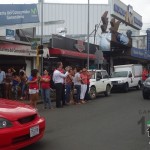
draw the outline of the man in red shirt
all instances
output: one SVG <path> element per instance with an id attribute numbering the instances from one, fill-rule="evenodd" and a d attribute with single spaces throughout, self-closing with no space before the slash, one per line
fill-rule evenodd
<path id="1" fill-rule="evenodd" d="M 142 74 L 142 81 L 145 81 L 147 79 L 148 75 L 148 70 L 145 68 L 144 67 Z"/>

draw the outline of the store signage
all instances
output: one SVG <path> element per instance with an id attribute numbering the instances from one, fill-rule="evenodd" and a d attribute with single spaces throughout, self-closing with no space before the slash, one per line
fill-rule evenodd
<path id="1" fill-rule="evenodd" d="M 146 31 L 147 35 L 147 50 L 150 51 L 150 29 L 149 29 Z"/>
<path id="2" fill-rule="evenodd" d="M 77 52 L 77 50 L 83 53 L 87 53 L 87 44 L 86 42 L 73 39 L 72 39 L 65 37 L 64 37 L 60 35 L 54 35 L 53 33 L 52 38 L 50 41 L 50 45 L 49 47 L 62 49 L 65 50 L 73 51 Z M 97 45 L 89 43 L 89 53 L 91 54 L 95 54 Z"/>
<path id="3" fill-rule="evenodd" d="M 22 45 L 9 43 L 5 44 L 7 43 L 1 43 L 0 46 L 0 56 L 1 54 L 3 55 L 7 55 L 22 56 L 27 56 L 31 57 L 36 56 L 36 50 L 31 50 L 31 46 L 26 45 Z"/>
<path id="4" fill-rule="evenodd" d="M 77 44 L 75 44 L 75 48 L 80 52 L 84 51 L 85 49 L 84 42 L 79 40 L 77 40 Z"/>
<path id="5" fill-rule="evenodd" d="M 112 13 L 111 15 L 117 19 L 120 20 L 126 24 L 133 27 L 137 29 L 141 29 L 142 25 L 143 25 L 142 20 L 142 18 L 139 14 L 134 11 L 132 6 L 130 5 L 128 5 L 128 6 L 121 2 L 122 1 L 114 0 Z"/>
<path id="6" fill-rule="evenodd" d="M 37 5 L 35 4 L 1 4 L 0 7 L 0 26 L 11 25 L 21 24 L 30 23 L 37 23 L 39 22 L 39 18 L 38 14 Z"/>
<path id="7" fill-rule="evenodd" d="M 150 52 L 146 50 L 143 49 L 133 48 L 131 50 L 131 56 L 138 58 L 147 59 L 145 60 L 150 60 Z"/>
<path id="8" fill-rule="evenodd" d="M 15 40 L 15 30 L 7 29 L 6 30 L 6 39 L 13 40 Z"/>

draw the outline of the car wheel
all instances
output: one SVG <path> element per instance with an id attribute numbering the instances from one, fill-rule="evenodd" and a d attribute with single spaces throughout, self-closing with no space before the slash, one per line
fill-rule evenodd
<path id="1" fill-rule="evenodd" d="M 124 92 L 128 92 L 129 90 L 129 86 L 127 82 L 124 86 Z"/>
<path id="2" fill-rule="evenodd" d="M 89 93 L 90 99 L 95 99 L 96 97 L 96 88 L 95 87 L 91 87 Z"/>
<path id="3" fill-rule="evenodd" d="M 142 89 L 141 88 L 141 83 L 139 82 L 136 88 L 138 90 Z"/>
<path id="4" fill-rule="evenodd" d="M 150 97 L 145 93 L 143 91 L 143 97 L 144 99 L 148 99 Z"/>
<path id="5" fill-rule="evenodd" d="M 109 96 L 111 92 L 111 88 L 110 85 L 107 85 L 106 87 L 106 91 L 104 93 L 105 96 Z"/>

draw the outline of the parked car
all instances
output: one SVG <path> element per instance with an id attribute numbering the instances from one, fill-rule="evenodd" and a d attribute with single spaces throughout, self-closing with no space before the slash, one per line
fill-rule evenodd
<path id="1" fill-rule="evenodd" d="M 143 97 L 144 99 L 148 99 L 150 96 L 150 77 L 148 78 L 143 82 L 143 86 L 142 91 Z"/>
<path id="2" fill-rule="evenodd" d="M 36 110 L 30 106 L 26 104 L 16 101 L 9 100 L 0 98 L 0 140 L 1 138 L 0 145 L 0 149 L 3 150 L 15 150 L 20 149 L 29 145 L 36 142 L 43 137 L 45 129 L 45 119 L 42 117 L 40 117 Z"/>
<path id="3" fill-rule="evenodd" d="M 97 94 L 102 93 L 106 96 L 109 96 L 111 92 L 112 85 L 110 80 L 109 77 L 109 76 L 106 70 L 88 70 L 93 74 L 91 80 L 90 78 L 89 93 L 91 99 L 95 99 L 97 95 Z"/>
<path id="4" fill-rule="evenodd" d="M 127 64 L 129 65 L 124 65 L 114 66 L 114 71 L 111 76 L 111 77 L 110 81 L 111 80 L 113 85 L 113 89 L 120 89 L 125 91 L 123 92 L 128 92 L 129 88 L 131 88 L 135 87 L 136 89 L 140 89 L 142 85 L 142 65 L 138 64 Z"/>

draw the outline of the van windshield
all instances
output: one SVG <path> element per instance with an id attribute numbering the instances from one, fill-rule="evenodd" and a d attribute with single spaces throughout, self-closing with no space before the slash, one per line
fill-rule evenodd
<path id="1" fill-rule="evenodd" d="M 128 75 L 128 71 L 121 71 L 119 72 L 112 72 L 114 73 L 110 76 L 113 78 L 118 77 L 127 77 Z"/>

